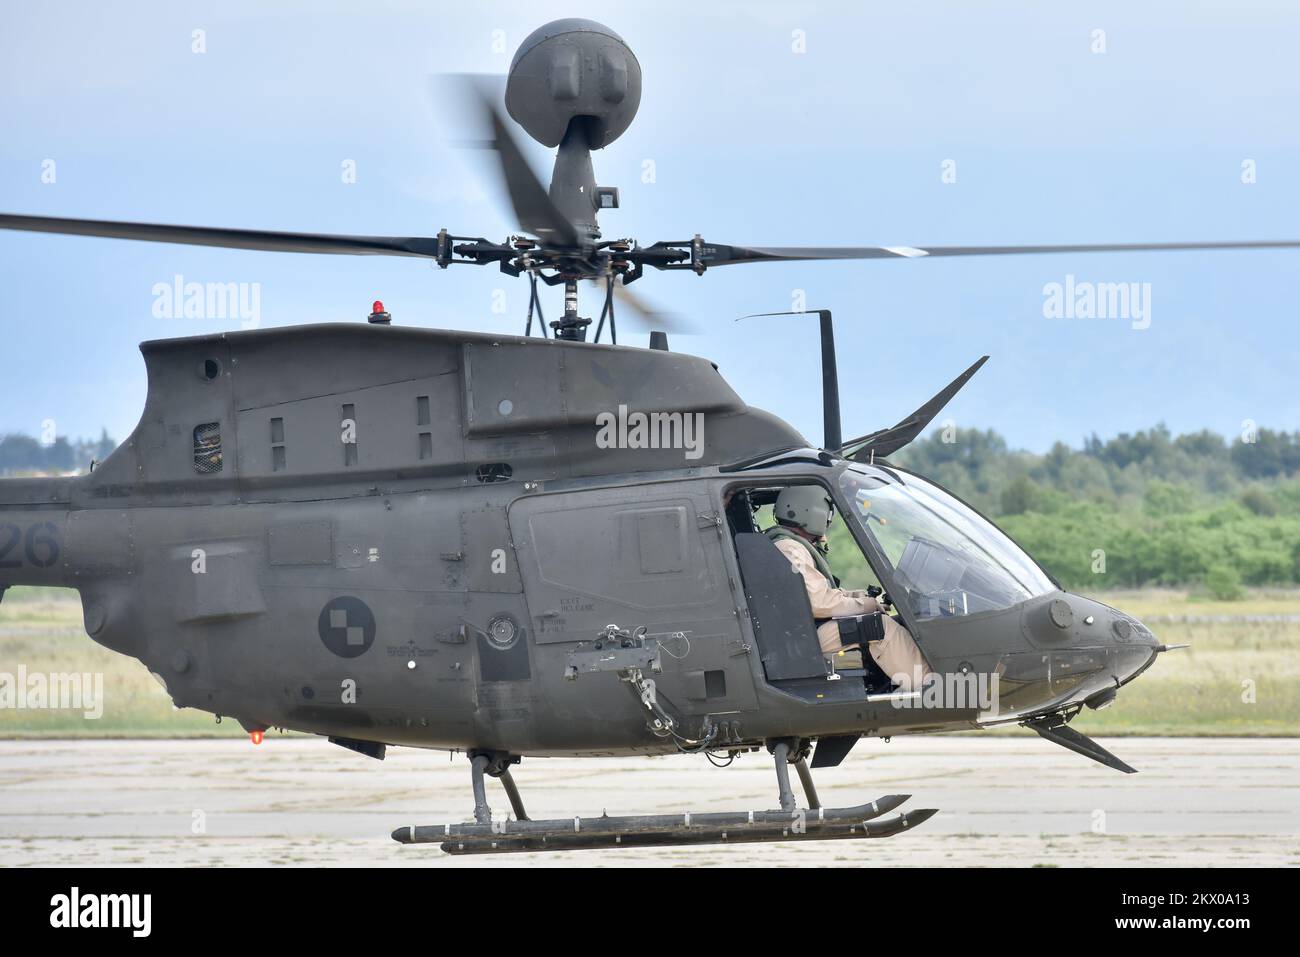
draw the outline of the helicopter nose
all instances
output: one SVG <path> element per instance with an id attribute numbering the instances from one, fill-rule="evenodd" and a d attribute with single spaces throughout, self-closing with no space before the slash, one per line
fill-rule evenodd
<path id="1" fill-rule="evenodd" d="M 1095 710 L 1105 707 L 1114 701 L 1116 691 L 1150 666 L 1162 647 L 1150 629 L 1138 619 L 1091 599 L 1068 593 L 1060 593 L 1027 612 L 1024 623 L 1032 642 L 1045 653 L 1040 656 L 1046 664 L 1048 685 L 1055 693 L 1066 692 L 1073 701 L 1085 703 Z"/>
<path id="2" fill-rule="evenodd" d="M 1095 711 L 1105 707 L 1114 702 L 1116 691 L 1150 667 L 1162 648 L 1153 632 L 1141 620 L 1102 605 L 1106 612 L 1095 615 L 1095 624 L 1103 626 L 1109 649 L 1109 672 L 1116 684 L 1104 693 L 1090 697 L 1084 702 Z"/>
<path id="3" fill-rule="evenodd" d="M 1152 631 L 1138 619 L 1096 601 L 1069 593 L 1060 593 L 1057 597 L 1032 610 L 1026 617 L 1026 626 L 1040 644 L 1088 647 L 1112 647 L 1154 650 L 1159 644 Z"/>

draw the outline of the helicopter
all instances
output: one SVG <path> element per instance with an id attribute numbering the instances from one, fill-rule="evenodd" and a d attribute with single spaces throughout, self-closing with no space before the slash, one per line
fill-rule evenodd
<path id="1" fill-rule="evenodd" d="M 991 521 L 933 482 L 888 460 L 919 435 L 989 357 L 982 357 L 897 425 L 843 439 L 832 311 L 818 311 L 824 434 L 819 447 L 774 414 L 745 403 L 710 360 L 669 349 L 673 320 L 627 290 L 648 268 L 696 273 L 741 263 L 1117 251 L 1300 247 L 1300 240 L 1014 246 L 752 247 L 691 240 L 602 239 L 597 216 L 620 205 L 617 188 L 597 186 L 590 152 L 610 146 L 630 125 L 641 101 L 641 65 L 619 34 L 588 19 L 548 22 L 523 40 L 508 70 L 503 112 L 481 83 L 467 82 L 464 95 L 489 125 L 488 141 L 521 231 L 499 242 L 440 229 L 433 237 L 324 235 L 0 214 L 0 228 L 254 250 L 419 257 L 441 266 L 494 266 L 531 284 L 523 336 L 400 327 L 376 300 L 366 322 L 313 324 L 143 342 L 149 389 L 139 425 L 116 451 L 81 477 L 0 479 L 0 586 L 55 585 L 79 591 L 86 633 L 99 644 L 143 662 L 177 705 L 235 719 L 257 741 L 272 727 L 306 732 L 377 760 L 393 745 L 466 753 L 470 764 L 474 822 L 399 826 L 392 838 L 457 854 L 892 837 L 924 823 L 936 809 L 899 810 L 910 795 L 892 794 L 846 809 L 822 807 L 811 771 L 841 764 L 860 739 L 1018 725 L 1114 770 L 1135 769 L 1068 724 L 1084 711 L 1103 708 L 1169 649 L 1137 618 L 1069 592 Z M 702 754 L 717 762 L 767 750 L 778 780 L 776 809 L 532 821 L 511 770 L 525 757 Z M 813 487 L 832 505 L 872 595 L 921 649 L 933 680 L 905 691 L 863 653 L 823 652 L 805 586 L 763 528 L 783 490 Z M 557 153 L 549 189 L 530 170 L 512 124 Z M 651 329 L 648 347 L 618 345 L 615 311 L 627 308 Z M 605 287 L 594 335 L 578 307 L 580 282 Z M 545 321 L 538 283 L 565 291 L 560 317 Z M 513 813 L 493 816 L 486 779 L 500 780 Z M 793 766 L 808 807 L 800 807 L 790 781 Z"/>

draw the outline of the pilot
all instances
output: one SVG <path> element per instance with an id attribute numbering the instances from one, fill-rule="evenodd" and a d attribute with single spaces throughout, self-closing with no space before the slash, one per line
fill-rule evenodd
<path id="1" fill-rule="evenodd" d="M 878 666 L 903 691 L 917 690 L 930 672 L 923 655 L 906 629 L 884 610 L 879 602 L 864 591 L 840 589 L 826 559 L 827 535 L 834 513 L 834 505 L 826 491 L 819 486 L 790 486 L 779 493 L 774 509 L 777 524 L 765 532 L 804 580 L 822 651 L 829 654 L 843 650 L 839 627 L 834 619 L 880 612 L 884 635 L 882 639 L 867 642 L 867 648 Z"/>

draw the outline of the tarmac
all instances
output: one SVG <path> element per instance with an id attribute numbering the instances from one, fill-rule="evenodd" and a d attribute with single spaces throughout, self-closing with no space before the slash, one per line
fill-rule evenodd
<path id="1" fill-rule="evenodd" d="M 841 767 L 814 772 L 823 805 L 846 808 L 894 792 L 914 795 L 904 808 L 939 808 L 940 813 L 913 831 L 880 840 L 607 850 L 453 857 L 433 845 L 400 846 L 388 835 L 400 825 L 457 823 L 473 818 L 466 756 L 396 747 L 382 763 L 316 739 L 269 737 L 259 746 L 244 740 L 0 740 L 0 866 L 530 866 L 1253 866 L 1300 866 L 1300 740 L 1288 738 L 1114 738 L 1101 743 L 1141 772 L 1125 776 L 1028 734 L 1016 736 L 932 736 L 861 741 Z M 771 809 L 778 805 L 770 756 L 751 752 L 720 770 L 700 756 L 591 759 L 527 759 L 513 771 L 531 818 Z M 488 780 L 489 800 L 499 818 L 510 808 L 498 781 Z"/>

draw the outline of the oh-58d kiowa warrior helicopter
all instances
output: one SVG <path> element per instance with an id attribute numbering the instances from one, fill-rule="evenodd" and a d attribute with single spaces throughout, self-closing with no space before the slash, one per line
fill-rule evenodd
<path id="1" fill-rule="evenodd" d="M 614 142 L 633 120 L 641 96 L 641 66 L 618 34 L 590 20 L 558 20 L 530 34 L 512 60 L 504 101 L 509 117 L 557 154 L 549 191 L 534 178 L 499 106 L 473 85 L 522 234 L 500 242 L 448 234 L 410 238 L 308 234 L 0 215 L 2 228 L 260 250 L 425 257 L 441 266 L 494 264 L 532 284 L 525 337 L 394 327 L 378 304 L 369 323 L 299 326 L 145 342 L 149 394 L 140 424 L 122 446 L 84 477 L 0 480 L 0 583 L 75 587 L 93 640 L 144 662 L 178 705 L 236 718 L 256 739 L 271 726 L 308 732 L 377 759 L 389 744 L 467 752 L 472 768 L 474 823 L 399 827 L 397 841 L 439 843 L 449 853 L 889 837 L 925 821 L 935 810 L 894 813 L 906 794 L 837 809 L 820 807 L 809 769 L 840 764 L 858 739 L 1018 724 L 1113 769 L 1134 770 L 1067 724 L 1084 708 L 1103 708 L 1166 649 L 1139 620 L 1066 591 L 993 524 L 931 482 L 886 460 L 918 435 L 984 359 L 897 425 L 847 442 L 842 440 L 831 313 L 820 311 L 825 433 L 821 449 L 771 413 L 746 405 L 709 360 L 669 351 L 662 318 L 625 292 L 647 267 L 703 273 L 716 266 L 778 260 L 879 259 L 1084 251 L 1296 247 L 1297 241 L 959 247 L 753 248 L 694 239 L 649 244 L 601 238 L 596 215 L 619 204 L 617 190 L 596 185 L 589 152 Z M 523 756 L 700 753 L 719 758 L 765 748 L 773 755 L 779 791 L 776 810 L 529 821 L 510 770 Z M 757 523 L 785 488 L 814 487 L 841 515 L 879 593 L 923 653 L 933 677 L 918 690 L 899 691 L 869 656 L 823 655 L 804 581 Z M 616 345 L 615 302 L 626 302 L 654 327 L 648 349 Z M 604 299 L 592 343 L 576 297 L 580 280 L 603 282 Z M 563 315 L 546 324 L 536 282 L 564 285 Z M 514 817 L 492 819 L 484 776 L 501 779 Z M 788 767 L 795 766 L 810 807 L 797 808 Z M 867 621 L 847 619 L 839 627 L 871 639 Z"/>

